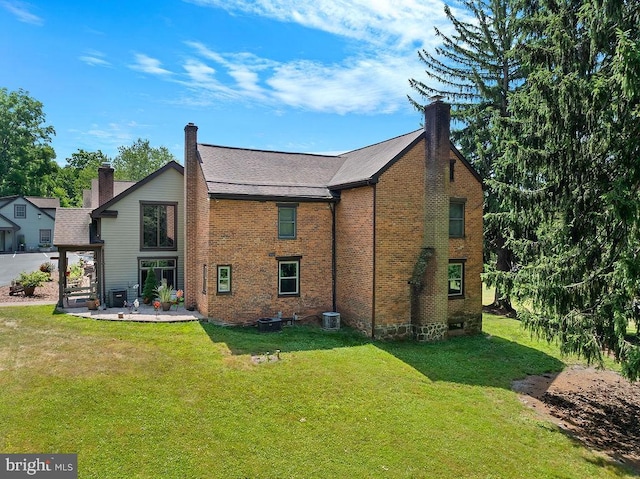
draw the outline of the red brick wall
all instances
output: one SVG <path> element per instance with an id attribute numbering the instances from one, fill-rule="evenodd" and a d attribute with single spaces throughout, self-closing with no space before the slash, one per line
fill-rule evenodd
<path id="1" fill-rule="evenodd" d="M 411 288 L 409 282 L 423 242 L 424 196 L 425 143 L 423 139 L 382 175 L 376 189 L 376 301 L 375 309 L 376 317 L 376 327 L 384 327 L 392 324 L 405 325 L 411 323 Z"/>
<path id="2" fill-rule="evenodd" d="M 196 307 L 203 314 L 207 315 L 207 305 L 203 293 L 203 265 L 208 264 L 208 215 L 209 211 L 208 202 L 208 191 L 200 165 L 197 149 L 197 126 L 190 124 L 185 127 L 185 170 L 184 174 L 185 214 L 185 267 L 184 271 L 185 283 L 185 307 Z"/>
<path id="3" fill-rule="evenodd" d="M 465 199 L 464 238 L 450 238 L 449 255 L 451 259 L 465 259 L 464 298 L 449 299 L 449 322 L 464 321 L 467 332 L 479 332 L 481 328 L 482 304 L 482 288 L 480 276 L 483 268 L 483 193 L 481 185 L 473 174 L 457 157 L 452 151 L 450 159 L 455 160 L 454 171 L 454 180 L 449 184 L 451 198 Z"/>
<path id="4" fill-rule="evenodd" d="M 232 323 L 252 323 L 261 317 L 270 317 L 281 311 L 285 317 L 291 317 L 295 313 L 300 316 L 319 315 L 332 309 L 332 246 L 331 242 L 332 213 L 328 202 L 299 202 L 297 209 L 297 238 L 292 240 L 278 239 L 278 208 L 276 202 L 212 199 L 209 203 L 210 208 L 209 241 L 210 261 L 207 300 L 209 317 Z M 278 297 L 278 257 L 300 256 L 300 297 Z M 217 294 L 217 265 L 232 265 L 232 294 Z"/>
<path id="5" fill-rule="evenodd" d="M 342 191 L 340 201 L 337 205 L 336 213 L 337 271 L 337 311 L 341 314 L 341 318 L 345 323 L 372 335 L 373 267 L 373 187 L 367 186 Z"/>

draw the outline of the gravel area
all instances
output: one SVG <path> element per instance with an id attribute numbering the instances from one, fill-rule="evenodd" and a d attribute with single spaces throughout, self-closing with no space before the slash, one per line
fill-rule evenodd
<path id="1" fill-rule="evenodd" d="M 56 303 L 58 299 L 58 281 L 50 281 L 45 283 L 41 286 L 36 288 L 33 297 L 26 297 L 22 292 L 14 295 L 9 295 L 10 286 L 0 286 L 0 303 L 19 303 L 26 304 L 34 302 L 41 302 L 45 301 L 53 303 Z"/>

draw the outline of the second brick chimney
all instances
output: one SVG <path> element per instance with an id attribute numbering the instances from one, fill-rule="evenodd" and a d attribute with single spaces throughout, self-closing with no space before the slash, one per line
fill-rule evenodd
<path id="1" fill-rule="evenodd" d="M 103 163 L 98 169 L 98 193 L 99 191 L 98 200 L 99 204 L 97 206 L 101 206 L 105 203 L 113 198 L 114 194 L 114 170 L 109 163 Z"/>

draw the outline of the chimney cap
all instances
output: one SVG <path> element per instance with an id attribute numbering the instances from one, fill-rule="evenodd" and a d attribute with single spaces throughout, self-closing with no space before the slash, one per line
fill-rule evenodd
<path id="1" fill-rule="evenodd" d="M 442 102 L 444 96 L 440 95 L 433 95 L 435 96 L 431 96 L 429 99 L 431 103 L 435 103 Z"/>
<path id="2" fill-rule="evenodd" d="M 100 168 L 111 168 L 111 163 L 109 162 L 102 162 Z"/>

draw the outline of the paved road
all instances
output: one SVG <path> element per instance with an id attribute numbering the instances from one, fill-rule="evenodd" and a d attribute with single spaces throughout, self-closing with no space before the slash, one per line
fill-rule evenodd
<path id="1" fill-rule="evenodd" d="M 17 278 L 22 271 L 29 272 L 38 269 L 41 264 L 50 260 L 57 267 L 58 261 L 50 258 L 59 256 L 57 252 L 53 252 L 43 253 L 40 252 L 36 253 L 0 254 L 0 286 L 10 285 L 13 279 Z M 69 264 L 78 261 L 77 255 L 73 254 L 68 254 L 68 260 Z"/>

